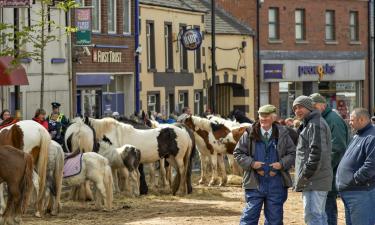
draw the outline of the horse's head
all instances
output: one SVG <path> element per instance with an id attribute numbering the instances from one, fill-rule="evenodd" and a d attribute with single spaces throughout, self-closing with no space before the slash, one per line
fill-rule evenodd
<path id="1" fill-rule="evenodd" d="M 214 122 L 211 122 L 211 125 L 212 133 L 217 140 L 225 137 L 231 132 L 229 128 L 228 128 L 223 124 L 218 123 Z"/>
<path id="2" fill-rule="evenodd" d="M 137 169 L 140 163 L 141 158 L 141 154 L 140 150 L 135 147 L 131 145 L 126 145 L 122 147 L 124 148 L 124 150 L 121 154 L 121 157 L 123 161 L 123 163 L 127 168 L 130 172 L 131 172 Z"/>

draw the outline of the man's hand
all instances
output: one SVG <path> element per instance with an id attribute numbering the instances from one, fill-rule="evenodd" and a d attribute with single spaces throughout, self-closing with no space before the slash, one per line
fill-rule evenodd
<path id="1" fill-rule="evenodd" d="M 260 176 L 264 176 L 265 174 L 263 170 L 258 170 L 256 171 Z"/>
<path id="2" fill-rule="evenodd" d="M 269 172 L 271 173 L 269 173 L 271 177 L 277 176 L 276 175 L 276 173 L 272 171 Z"/>
<path id="3" fill-rule="evenodd" d="M 273 169 L 280 170 L 282 169 L 282 167 L 281 163 L 277 162 L 270 164 L 269 166 L 273 168 Z"/>
<path id="4" fill-rule="evenodd" d="M 255 161 L 251 166 L 253 169 L 257 170 L 261 168 L 265 163 L 259 161 Z"/>

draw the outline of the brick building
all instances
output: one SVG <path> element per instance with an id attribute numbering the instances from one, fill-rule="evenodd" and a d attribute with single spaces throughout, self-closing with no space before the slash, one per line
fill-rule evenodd
<path id="1" fill-rule="evenodd" d="M 134 74 L 135 67 L 134 26 L 134 0 L 85 0 L 81 1 L 81 5 L 86 6 L 93 6 L 92 17 L 92 46 L 88 46 L 88 51 L 81 47 L 72 46 L 73 72 L 73 111 L 78 114 L 87 115 L 94 117 L 99 117 L 116 111 L 121 114 L 130 115 L 134 110 L 135 79 Z M 73 36 L 73 44 L 75 40 Z"/>
<path id="2" fill-rule="evenodd" d="M 275 0 L 259 1 L 259 18 L 257 22 L 257 1 L 239 0 L 217 0 L 219 5 L 250 26 L 256 28 L 256 23 L 259 22 L 259 31 L 260 63 L 258 76 L 260 104 L 272 103 L 280 109 L 280 116 L 286 117 L 292 114 L 291 105 L 295 97 L 303 94 L 308 95 L 315 92 L 319 92 L 324 95 L 331 106 L 337 109 L 344 118 L 348 119 L 348 112 L 355 107 L 361 106 L 370 108 L 370 71 L 368 67 L 368 1 L 348 0 L 325 0 L 309 1 Z"/>

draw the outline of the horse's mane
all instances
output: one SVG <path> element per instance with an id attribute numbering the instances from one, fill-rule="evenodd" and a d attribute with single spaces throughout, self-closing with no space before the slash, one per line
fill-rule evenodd
<path id="1" fill-rule="evenodd" d="M 211 124 L 212 122 L 205 118 L 203 118 L 195 116 L 191 116 L 191 120 L 192 119 L 195 126 L 197 126 L 197 127 L 207 131 L 211 131 L 212 129 Z"/>
<path id="2" fill-rule="evenodd" d="M 100 139 L 104 136 L 103 135 L 110 131 L 114 126 L 118 126 L 119 124 L 119 122 L 113 118 L 109 117 L 104 117 L 106 118 L 99 119 L 89 118 L 89 124 L 92 126 L 96 133 L 96 137 Z"/>
<path id="3" fill-rule="evenodd" d="M 99 143 L 99 151 L 102 150 L 106 151 L 111 148 L 113 148 L 113 145 L 105 140 L 100 140 Z"/>
<path id="4" fill-rule="evenodd" d="M 71 119 L 71 123 L 83 123 L 84 125 L 84 121 L 83 118 L 79 117 L 74 117 L 76 118 Z"/>
<path id="5" fill-rule="evenodd" d="M 117 120 L 120 122 L 131 125 L 135 128 L 138 129 L 151 129 L 151 128 L 140 122 L 136 121 L 136 120 L 125 117 L 121 117 Z"/>

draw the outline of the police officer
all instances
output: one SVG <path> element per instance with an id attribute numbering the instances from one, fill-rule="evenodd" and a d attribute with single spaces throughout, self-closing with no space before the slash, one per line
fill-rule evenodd
<path id="1" fill-rule="evenodd" d="M 69 124 L 69 121 L 63 113 L 59 112 L 59 108 L 61 104 L 57 102 L 53 102 L 51 103 L 52 107 L 52 113 L 47 118 L 48 123 L 49 131 L 51 138 L 57 142 L 62 145 L 63 143 L 65 130 Z"/>

